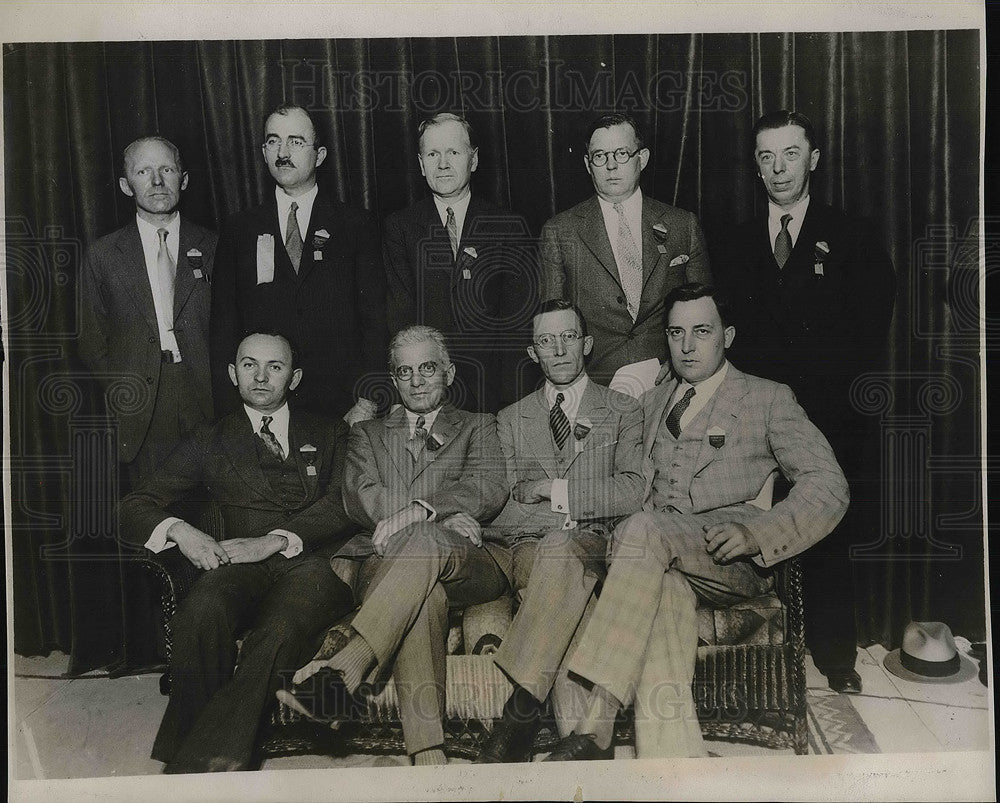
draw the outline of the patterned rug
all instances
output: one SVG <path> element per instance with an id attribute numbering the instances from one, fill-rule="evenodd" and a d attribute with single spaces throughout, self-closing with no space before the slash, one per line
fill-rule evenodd
<path id="1" fill-rule="evenodd" d="M 810 754 L 872 754 L 882 752 L 873 735 L 866 725 L 851 702 L 851 696 L 832 693 L 825 690 L 808 689 L 807 693 L 808 723 L 808 741 Z"/>

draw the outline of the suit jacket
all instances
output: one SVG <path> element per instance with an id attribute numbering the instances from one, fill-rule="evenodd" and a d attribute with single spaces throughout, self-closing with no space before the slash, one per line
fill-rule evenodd
<path id="1" fill-rule="evenodd" d="M 580 524 L 597 521 L 610 524 L 617 518 L 639 510 L 644 489 L 642 470 L 642 408 L 637 400 L 590 381 L 587 385 L 578 409 L 577 423 L 587 418 L 593 426 L 581 439 L 572 434 L 573 454 L 568 460 L 562 460 L 551 436 L 548 405 L 543 388 L 501 411 L 498 417 L 498 430 L 506 464 L 508 485 L 512 490 L 517 481 L 565 478 L 567 482 L 570 512 Z M 511 497 L 492 526 L 509 538 L 523 533 L 540 534 L 560 529 L 565 519 L 565 514 L 552 512 L 550 500 L 525 505 Z"/>
<path id="2" fill-rule="evenodd" d="M 228 378 L 227 367 L 234 359 L 239 341 L 251 330 L 276 330 L 287 333 L 297 344 L 304 379 L 291 397 L 298 408 L 330 417 L 340 417 L 351 407 L 357 395 L 371 395 L 386 373 L 385 275 L 382 265 L 377 227 L 369 214 L 329 200 L 321 194 L 316 197 L 305 237 L 299 272 L 295 273 L 281 239 L 276 200 L 272 193 L 265 204 L 235 215 L 224 224 L 221 234 L 212 296 L 211 355 L 217 407 L 220 414 L 239 406 L 239 400 Z M 257 241 L 262 233 L 275 236 L 273 281 L 257 284 Z M 317 232 L 325 231 L 329 238 L 315 237 Z"/>
<path id="3" fill-rule="evenodd" d="M 453 399 L 459 407 L 493 413 L 519 396 L 515 379 L 537 294 L 537 246 L 522 215 L 500 209 L 474 193 L 470 200 L 459 242 L 457 259 L 453 256 L 446 229 L 442 226 L 433 198 L 428 198 L 386 217 L 383 252 L 388 281 L 388 317 L 394 332 L 414 323 L 434 326 L 448 336 L 450 357 L 461 364 L 459 388 L 452 386 Z M 464 388 L 464 398 L 455 395 Z"/>
<path id="4" fill-rule="evenodd" d="M 720 283 L 731 291 L 737 335 L 729 356 L 748 371 L 790 385 L 810 416 L 828 435 L 843 427 L 842 418 L 851 414 L 849 387 L 856 376 L 877 366 L 885 346 L 894 305 L 895 277 L 891 260 L 879 241 L 870 222 L 849 216 L 812 198 L 792 252 L 783 270 L 775 262 L 765 214 L 737 227 L 730 235 L 721 239 L 715 262 Z M 830 251 L 817 271 L 817 243 L 825 243 Z"/>
<path id="5" fill-rule="evenodd" d="M 80 356 L 100 382 L 119 417 L 119 460 L 129 462 L 135 458 L 149 428 L 159 385 L 162 362 L 158 325 L 138 227 L 134 220 L 126 226 L 97 240 L 86 252 L 81 275 Z M 209 366 L 209 339 L 210 281 L 215 262 L 217 234 L 181 217 L 173 312 L 174 333 L 184 362 L 190 370 L 193 381 L 191 391 L 207 420 L 214 416 Z M 138 398 L 139 403 L 118 405 L 114 400 L 129 386 L 121 384 L 128 376 L 141 387 L 124 395 Z M 201 258 L 188 254 L 191 250 L 201 251 Z"/>
<path id="6" fill-rule="evenodd" d="M 166 463 L 120 503 L 121 531 L 126 541 L 143 546 L 157 525 L 168 517 L 167 506 L 201 492 L 221 506 L 226 538 L 261 536 L 278 527 L 293 532 L 303 541 L 303 553 L 314 552 L 329 556 L 357 529 L 344 510 L 341 496 L 347 441 L 347 426 L 341 421 L 330 421 L 293 408 L 289 424 L 289 460 L 294 460 L 304 488 L 301 498 L 278 499 L 262 471 L 255 446 L 258 439 L 244 410 L 238 410 L 209 425 L 204 425 L 182 441 Z M 308 444 L 316 446 L 315 458 L 307 458 L 300 448 Z M 315 475 L 308 470 L 310 463 L 316 470 Z"/>
<path id="7" fill-rule="evenodd" d="M 793 485 L 787 497 L 767 511 L 751 510 L 752 516 L 738 519 L 754 534 L 762 553 L 753 560 L 766 567 L 798 554 L 830 533 L 845 513 L 849 498 L 848 484 L 827 440 L 806 415 L 787 386 L 740 372 L 731 363 L 725 378 L 706 407 L 698 415 L 709 415 L 689 492 L 694 514 L 731 507 L 746 515 L 748 502 L 757 498 L 770 475 L 778 470 Z M 652 509 L 651 491 L 657 468 L 651 459 L 655 439 L 677 381 L 667 382 L 650 390 L 643 397 L 645 431 L 643 447 L 646 499 L 643 509 Z M 717 447 L 710 442 L 708 430 L 723 430 L 723 444 Z"/>
<path id="8" fill-rule="evenodd" d="M 428 435 L 429 439 L 435 436 L 442 444 L 435 450 L 425 447 L 415 463 L 406 447 L 409 437 L 409 427 L 404 407 L 399 406 L 383 418 L 361 422 L 351 428 L 345 472 L 344 501 L 348 513 L 354 521 L 370 531 L 382 520 L 419 499 L 433 507 L 438 521 L 458 512 L 465 512 L 481 523 L 489 522 L 500 510 L 508 496 L 502 455 L 494 415 L 470 413 L 447 404 L 441 408 Z M 342 555 L 356 557 L 371 554 L 370 538 L 360 535 L 341 551 Z M 486 544 L 505 572 L 510 577 L 510 558 L 505 549 L 496 544 Z"/>
<path id="9" fill-rule="evenodd" d="M 647 196 L 643 196 L 641 243 L 643 266 L 643 286 L 638 316 L 634 323 L 628 313 L 616 263 L 597 195 L 546 222 L 542 232 L 542 300 L 564 298 L 577 304 L 586 316 L 589 334 L 594 335 L 594 346 L 587 369 L 592 379 L 606 385 L 621 366 L 651 358 L 662 359 L 666 353 L 663 314 L 663 297 L 674 287 L 689 281 L 712 281 L 702 230 L 694 214 L 662 203 Z M 661 222 L 667 233 L 662 243 L 652 227 Z"/>

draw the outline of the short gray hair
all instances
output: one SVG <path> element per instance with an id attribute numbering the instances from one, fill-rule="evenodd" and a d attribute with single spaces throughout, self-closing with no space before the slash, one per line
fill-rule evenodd
<path id="1" fill-rule="evenodd" d="M 184 172 L 180 150 L 176 145 L 169 140 L 159 135 L 150 135 L 138 138 L 125 147 L 122 156 L 122 175 L 127 176 L 128 172 L 127 163 L 129 159 L 129 153 L 136 147 L 147 142 L 157 142 L 165 146 L 172 151 L 178 170 L 182 173 Z"/>
<path id="2" fill-rule="evenodd" d="M 401 330 L 393 337 L 389 345 L 388 358 L 390 372 L 395 368 L 395 351 L 404 346 L 431 341 L 437 345 L 440 357 L 445 365 L 451 364 L 444 336 L 438 329 L 424 325 L 412 325 Z"/>
<path id="3" fill-rule="evenodd" d="M 417 140 L 418 152 L 424 132 L 429 128 L 449 122 L 456 122 L 462 125 L 467 135 L 470 145 L 473 150 L 477 148 L 474 130 L 471 124 L 465 117 L 452 113 L 444 112 L 422 120 L 418 127 L 418 135 Z"/>

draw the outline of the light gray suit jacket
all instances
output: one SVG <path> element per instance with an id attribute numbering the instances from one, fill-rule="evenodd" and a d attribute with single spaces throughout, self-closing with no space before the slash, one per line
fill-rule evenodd
<path id="1" fill-rule="evenodd" d="M 574 302 L 582 309 L 595 344 L 587 369 L 591 379 L 607 385 L 617 369 L 624 365 L 654 357 L 662 360 L 666 351 L 663 316 L 663 298 L 672 288 L 689 281 L 711 282 L 711 274 L 702 230 L 695 215 L 645 196 L 642 200 L 642 221 L 641 242 L 643 269 L 643 286 L 638 316 L 634 323 L 628 312 L 617 266 L 597 195 L 557 215 L 545 224 L 542 233 L 542 275 L 541 300 L 561 298 Z M 659 223 L 666 233 L 659 236 L 653 229 Z M 632 232 L 638 241 L 640 233 Z"/>
<path id="2" fill-rule="evenodd" d="M 766 511 L 753 509 L 753 517 L 738 519 L 751 531 L 762 551 L 754 560 L 767 567 L 798 554 L 830 533 L 843 516 L 849 503 L 848 484 L 827 440 L 806 415 L 788 386 L 740 372 L 731 363 L 726 376 L 705 411 L 709 417 L 689 491 L 694 514 L 732 507 L 744 513 L 750 501 L 756 499 L 771 474 L 779 470 L 793 486 L 788 496 Z M 652 459 L 655 437 L 677 382 L 668 382 L 644 394 L 645 428 L 643 452 L 646 489 L 644 509 L 651 509 L 651 490 L 656 468 Z M 709 431 L 723 432 L 711 439 Z"/>

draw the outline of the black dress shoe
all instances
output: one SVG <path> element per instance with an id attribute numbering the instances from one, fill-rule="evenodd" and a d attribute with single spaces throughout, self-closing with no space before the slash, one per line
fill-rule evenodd
<path id="1" fill-rule="evenodd" d="M 315 720 L 322 722 L 353 718 L 358 713 L 359 701 L 346 689 L 341 673 L 328 667 L 323 667 L 313 675 L 289 690 L 278 690 L 277 695 L 279 701 L 302 714 Z"/>
<path id="2" fill-rule="evenodd" d="M 853 669 L 846 672 L 832 672 L 827 675 L 828 683 L 830 688 L 837 693 L 854 694 L 859 694 L 862 690 L 862 682 L 858 673 Z"/>
<path id="3" fill-rule="evenodd" d="M 613 745 L 603 750 L 596 745 L 595 737 L 591 734 L 578 734 L 572 733 L 558 742 L 545 761 L 609 760 L 614 758 L 614 749 Z"/>
<path id="4" fill-rule="evenodd" d="M 540 721 L 538 717 L 526 722 L 516 721 L 508 717 L 504 717 L 494 725 L 491 734 L 473 763 L 479 764 L 496 763 L 517 763 L 530 761 L 533 755 L 532 747 L 536 736 L 540 728 Z"/>

